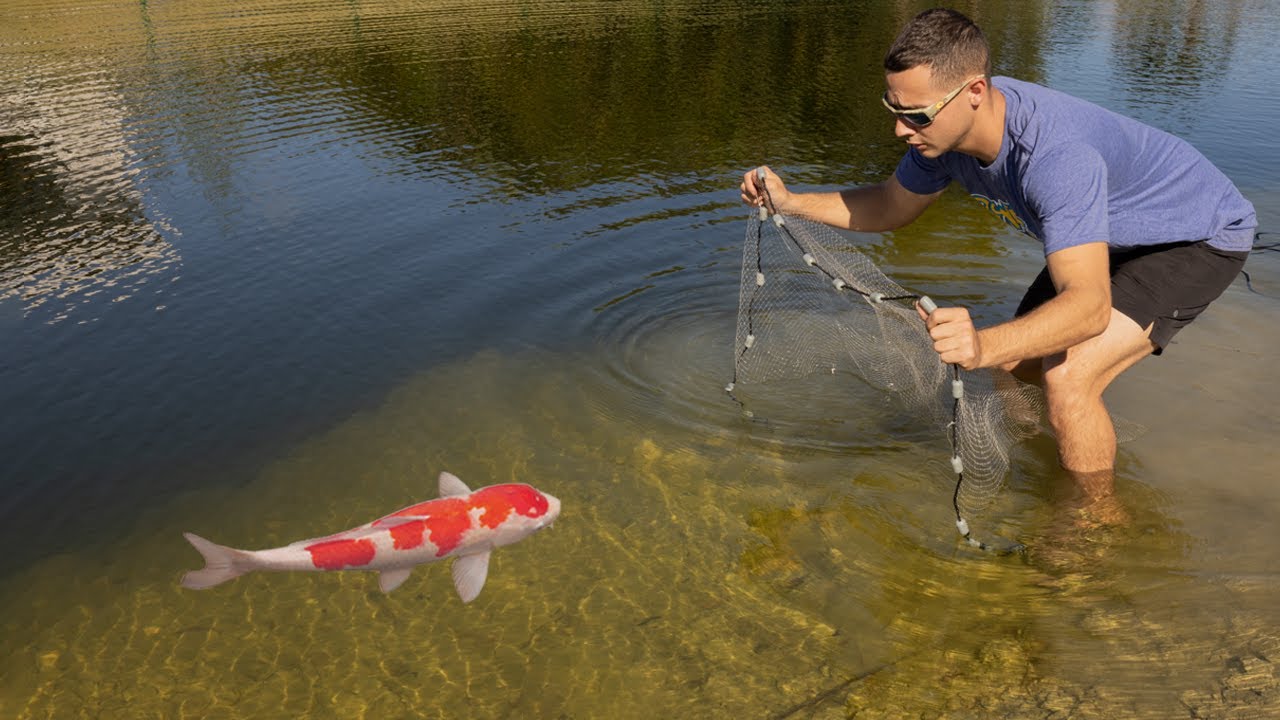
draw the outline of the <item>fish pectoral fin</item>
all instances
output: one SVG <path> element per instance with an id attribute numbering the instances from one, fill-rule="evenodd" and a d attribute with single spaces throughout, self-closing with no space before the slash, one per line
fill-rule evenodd
<path id="1" fill-rule="evenodd" d="M 440 497 L 463 496 L 471 494 L 470 488 L 456 476 L 446 471 L 440 473 L 438 480 L 438 489 Z"/>
<path id="2" fill-rule="evenodd" d="M 400 569 L 384 570 L 379 573 L 379 586 L 382 592 L 388 593 L 399 587 L 411 574 L 412 568 L 404 568 Z"/>
<path id="3" fill-rule="evenodd" d="M 489 562 L 491 551 L 486 551 L 482 553 L 462 556 L 455 559 L 451 567 L 451 571 L 455 586 L 459 596 L 464 603 L 469 603 L 477 597 L 486 581 Z"/>

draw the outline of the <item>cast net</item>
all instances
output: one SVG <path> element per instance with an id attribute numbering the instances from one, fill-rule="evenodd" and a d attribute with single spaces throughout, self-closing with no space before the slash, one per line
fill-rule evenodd
<path id="1" fill-rule="evenodd" d="M 998 369 L 964 371 L 941 362 L 914 304 L 918 301 L 929 312 L 933 301 L 894 282 L 848 240 L 826 225 L 794 216 L 768 215 L 763 208 L 749 220 L 743 254 L 733 380 L 726 389 L 733 398 L 736 386 L 848 370 L 876 388 L 893 395 L 910 418 L 936 428 L 951 450 L 949 479 L 955 481 L 952 498 L 958 530 L 971 545 L 986 548 L 970 531 L 967 519 L 987 507 L 1003 485 L 1010 468 L 1010 453 L 1016 442 L 1038 430 L 1042 404 L 1041 391 Z"/>

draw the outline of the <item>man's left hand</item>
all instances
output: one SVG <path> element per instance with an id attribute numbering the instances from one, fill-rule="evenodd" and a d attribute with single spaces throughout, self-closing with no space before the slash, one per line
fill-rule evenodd
<path id="1" fill-rule="evenodd" d="M 925 320 L 927 329 L 933 341 L 933 347 L 944 363 L 959 365 L 962 369 L 971 370 L 981 367 L 981 347 L 977 331 L 973 324 L 968 309 L 963 307 L 955 307 L 937 308 L 932 314 L 926 313 L 917 303 L 916 308 L 921 318 Z"/>

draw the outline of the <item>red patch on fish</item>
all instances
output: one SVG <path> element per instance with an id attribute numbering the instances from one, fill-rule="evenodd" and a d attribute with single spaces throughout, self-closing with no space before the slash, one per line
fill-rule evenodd
<path id="1" fill-rule="evenodd" d="M 356 540 L 348 539 L 331 540 L 310 545 L 305 548 L 311 554 L 313 563 L 318 568 L 324 570 L 339 570 L 345 567 L 358 567 L 366 565 L 372 561 L 376 553 L 376 548 L 370 539 L 365 538 Z"/>
<path id="2" fill-rule="evenodd" d="M 421 518 L 389 528 L 395 549 L 404 550 L 419 547 L 426 538 L 437 548 L 436 555 L 443 556 L 461 544 L 463 534 L 471 528 L 470 507 L 466 499 L 450 497 L 420 503 L 398 511 L 375 522 L 375 526 L 393 518 L 408 517 Z"/>
<path id="3" fill-rule="evenodd" d="M 448 514 L 434 514 L 425 520 L 430 540 L 437 548 L 436 556 L 441 557 L 454 549 L 461 543 L 464 533 L 471 528 L 471 521 L 466 504 L 459 499 L 458 503 L 461 507 L 458 511 Z"/>
<path id="4" fill-rule="evenodd" d="M 393 541 L 393 547 L 398 550 L 407 550 L 421 546 L 424 540 L 424 534 L 428 525 L 423 521 L 411 521 L 392 527 L 390 531 Z"/>
<path id="5" fill-rule="evenodd" d="M 495 528 L 507 519 L 513 510 L 523 516 L 534 518 L 542 516 L 548 509 L 547 500 L 541 493 L 528 485 L 514 484 L 492 486 L 479 490 L 468 497 L 472 507 L 484 509 L 479 521 L 486 527 Z"/>
<path id="6" fill-rule="evenodd" d="M 423 502 L 398 511 L 374 522 L 374 526 L 389 524 L 388 520 L 413 516 L 414 520 L 389 527 L 395 550 L 406 550 L 419 547 L 426 538 L 436 547 L 436 555 L 441 558 L 459 546 L 465 533 L 473 528 L 471 510 L 482 510 L 478 517 L 480 525 L 495 530 L 515 512 L 526 517 L 535 518 L 542 516 L 548 509 L 547 499 L 539 492 L 528 485 L 508 484 L 484 488 L 465 497 L 449 497 Z"/>

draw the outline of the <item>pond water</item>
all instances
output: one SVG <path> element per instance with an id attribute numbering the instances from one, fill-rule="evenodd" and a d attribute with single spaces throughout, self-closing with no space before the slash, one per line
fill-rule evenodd
<path id="1" fill-rule="evenodd" d="M 1050 437 L 1019 445 L 1007 486 L 984 520 L 1029 547 L 1025 556 L 994 557 L 965 549 L 952 529 L 945 439 L 886 417 L 881 400 L 861 387 L 796 391 L 829 398 L 807 421 L 764 425 L 747 420 L 721 390 L 730 375 L 745 212 L 735 190 L 743 170 L 767 162 L 798 188 L 836 188 L 885 178 L 903 151 L 879 102 L 883 50 L 923 2 L 485 2 L 0 0 L 0 633 L 0 716 L 21 718 L 512 717 L 1273 717 L 1280 714 L 1280 569 L 1275 518 L 1280 514 L 1279 386 L 1268 364 L 1279 345 L 1280 253 L 1256 251 L 1241 279 L 1160 358 L 1140 363 L 1107 396 L 1113 413 L 1143 430 L 1121 448 L 1116 483 L 1124 524 L 1092 526 L 1071 510 Z M 1256 204 L 1263 234 L 1280 225 L 1280 102 L 1272 92 L 1280 14 L 1268 0 L 1014 2 L 960 3 L 988 32 L 997 72 L 1049 84 L 1181 135 L 1205 152 Z M 442 565 L 426 566 L 388 596 L 367 573 L 255 574 L 201 593 L 177 585 L 201 560 L 180 534 L 188 530 L 236 547 L 265 548 L 341 530 L 434 495 L 442 469 L 473 485 L 526 481 L 563 500 L 557 526 L 496 553 L 483 594 L 464 607 Z M 950 192 L 912 228 L 853 239 L 896 280 L 994 322 L 1008 316 L 1042 261 L 1037 244 L 1006 231 L 960 192 Z"/>

